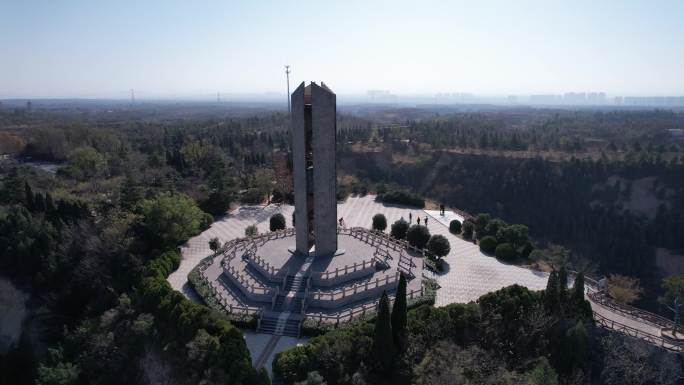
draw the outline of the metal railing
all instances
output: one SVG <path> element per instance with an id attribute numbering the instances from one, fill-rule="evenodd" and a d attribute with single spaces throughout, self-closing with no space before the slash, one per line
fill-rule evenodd
<path id="1" fill-rule="evenodd" d="M 684 351 L 684 344 L 675 342 L 671 340 L 631 327 L 610 319 L 596 312 L 593 312 L 594 319 L 599 326 L 634 337 L 642 339 L 653 344 L 674 352 L 680 352 Z"/>
<path id="2" fill-rule="evenodd" d="M 587 296 L 594 302 L 605 307 L 614 312 L 636 321 L 650 324 L 663 329 L 674 329 L 674 322 L 664 317 L 627 305 L 617 303 L 611 299 L 602 291 L 588 292 Z"/>

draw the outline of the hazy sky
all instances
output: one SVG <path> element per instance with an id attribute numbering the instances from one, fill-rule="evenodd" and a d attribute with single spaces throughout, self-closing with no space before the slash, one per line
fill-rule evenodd
<path id="1" fill-rule="evenodd" d="M 577 91 L 604 91 L 610 94 L 655 95 L 684 95 L 684 1 L 550 1 L 349 1 L 194 1 L 0 0 L 0 97 L 127 97 L 131 87 L 139 98 L 207 96 L 220 92 L 247 93 L 276 92 L 284 94 L 283 64 L 293 65 L 293 84 L 305 80 L 324 80 L 337 94 L 364 93 L 369 89 L 386 89 L 399 94 L 458 92 L 485 94 L 559 93 Z"/>

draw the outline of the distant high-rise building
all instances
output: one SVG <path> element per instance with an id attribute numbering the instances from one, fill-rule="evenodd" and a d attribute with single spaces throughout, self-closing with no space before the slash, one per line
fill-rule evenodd
<path id="1" fill-rule="evenodd" d="M 530 95 L 529 99 L 532 104 L 557 104 L 561 101 L 559 96 L 551 94 L 543 94 L 539 95 Z"/>
<path id="2" fill-rule="evenodd" d="M 26 111 L 28 112 L 32 112 L 32 103 L 29 99 L 26 103 Z"/>
<path id="3" fill-rule="evenodd" d="M 563 100 L 565 104 L 572 104 L 576 105 L 581 104 L 585 104 L 587 100 L 586 95 L 586 93 L 582 92 L 581 93 L 569 92 L 570 93 L 565 93 L 563 97 Z"/>

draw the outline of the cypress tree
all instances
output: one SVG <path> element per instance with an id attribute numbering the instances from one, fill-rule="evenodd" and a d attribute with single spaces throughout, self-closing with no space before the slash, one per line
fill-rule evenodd
<path id="1" fill-rule="evenodd" d="M 388 373 L 392 366 L 394 353 L 393 344 L 390 315 L 389 302 L 386 291 L 383 291 L 379 304 L 378 315 L 375 324 L 372 349 L 372 360 L 371 364 L 378 367 L 379 371 L 383 373 Z"/>
<path id="2" fill-rule="evenodd" d="M 558 310 L 560 302 L 559 294 L 559 280 L 557 272 L 553 270 L 550 275 L 547 282 L 547 286 L 544 295 L 544 299 L 546 310 L 552 312 Z"/>
<path id="3" fill-rule="evenodd" d="M 406 289 L 407 283 L 404 274 L 401 274 L 396 293 L 395 301 L 393 305 L 391 317 L 391 324 L 394 343 L 398 353 L 402 353 L 406 350 L 407 334 L 407 312 Z"/>
<path id="4" fill-rule="evenodd" d="M 588 335 L 585 327 L 582 321 L 578 321 L 576 325 L 566 331 L 563 346 L 563 364 L 568 372 L 573 368 L 583 368 L 587 361 L 589 354 L 589 350 Z"/>
<path id="5" fill-rule="evenodd" d="M 558 275 L 559 294 L 559 298 L 562 304 L 567 298 L 568 276 L 567 270 L 565 264 L 563 264 L 560 269 Z"/>
<path id="6" fill-rule="evenodd" d="M 45 200 L 45 211 L 48 218 L 49 219 L 53 221 L 57 219 L 59 217 L 58 212 L 58 208 L 56 207 L 52 197 L 50 193 L 46 193 Z"/>
<path id="7" fill-rule="evenodd" d="M 585 282 L 584 275 L 581 271 L 577 276 L 575 280 L 573 288 L 571 301 L 575 309 L 575 315 L 583 319 L 587 320 L 591 320 L 593 316 L 593 311 L 589 302 L 584 298 L 585 286 Z"/>
<path id="8" fill-rule="evenodd" d="M 40 212 L 45 212 L 46 207 L 45 202 L 45 201 L 42 194 L 38 193 L 36 193 L 33 198 L 33 204 L 32 202 L 33 210 L 33 211 Z"/>
<path id="9" fill-rule="evenodd" d="M 581 303 L 584 299 L 585 289 L 584 278 L 584 274 L 581 272 L 579 272 L 576 277 L 574 282 L 573 291 L 573 298 L 572 298 L 574 303 Z"/>
<path id="10" fill-rule="evenodd" d="M 24 187 L 24 202 L 26 207 L 29 211 L 33 211 L 35 210 L 34 201 L 34 194 L 31 187 L 28 182 L 25 182 Z"/>

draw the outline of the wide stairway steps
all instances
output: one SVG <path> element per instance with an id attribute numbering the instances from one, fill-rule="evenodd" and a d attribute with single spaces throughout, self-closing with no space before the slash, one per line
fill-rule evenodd
<path id="1" fill-rule="evenodd" d="M 258 332 L 262 333 L 295 337 L 299 337 L 299 326 L 300 320 L 293 318 L 279 318 L 275 315 L 265 315 L 262 319 Z"/>

